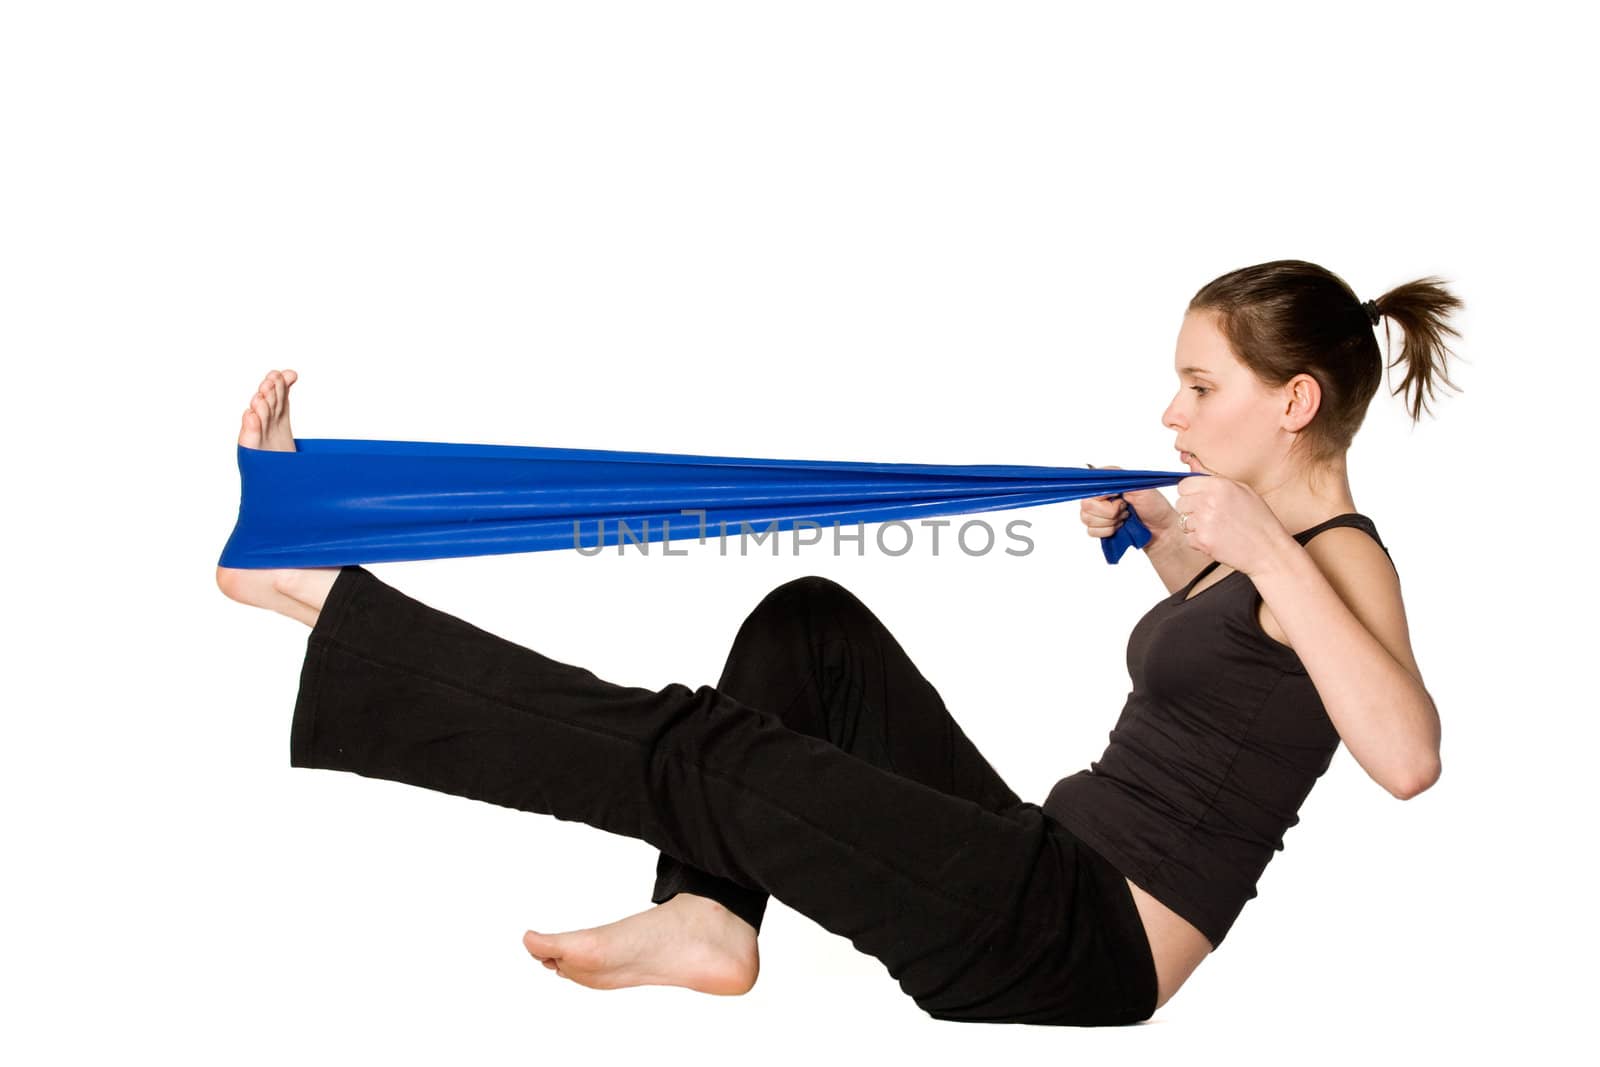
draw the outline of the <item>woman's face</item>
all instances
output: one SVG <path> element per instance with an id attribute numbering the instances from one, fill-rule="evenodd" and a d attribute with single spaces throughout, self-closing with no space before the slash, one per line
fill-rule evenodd
<path id="1" fill-rule="evenodd" d="M 1191 311 L 1185 316 L 1177 342 L 1175 364 L 1180 388 L 1162 416 L 1163 425 L 1175 432 L 1175 447 L 1188 454 L 1190 471 L 1220 475 L 1251 485 L 1256 484 L 1282 461 L 1294 436 L 1283 424 L 1290 405 L 1284 390 L 1268 390 L 1235 356 L 1216 325 L 1213 311 Z"/>

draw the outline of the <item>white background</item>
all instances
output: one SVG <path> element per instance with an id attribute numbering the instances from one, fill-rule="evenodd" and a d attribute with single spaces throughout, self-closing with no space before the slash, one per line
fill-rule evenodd
<path id="1" fill-rule="evenodd" d="M 1569 1049 L 1589 992 L 1593 741 L 1593 503 L 1584 477 L 1595 435 L 1593 69 L 1568 5 L 1207 5 L 903 4 L 66 3 L 9 3 L 0 17 L 0 339 L 6 355 L 10 593 L 5 944 L 12 1063 L 158 1054 L 164 1062 L 514 1062 L 789 1063 L 852 1055 L 967 1064 L 1102 1054 L 1139 1062 L 1398 1061 L 1436 1052 Z M 596 993 L 544 971 L 521 947 L 521 932 L 596 926 L 649 907 L 655 850 L 587 827 L 353 775 L 288 768 L 288 725 L 308 630 L 220 596 L 213 569 L 236 514 L 239 415 L 268 368 L 295 368 L 295 434 L 862 460 L 1179 468 L 1160 415 L 1175 389 L 1173 346 L 1186 300 L 1218 273 L 1278 257 L 1322 263 L 1366 298 L 1437 273 L 1466 301 L 1449 391 L 1415 429 L 1386 387 L 1350 454 L 1351 485 L 1399 565 L 1417 659 L 1444 719 L 1443 778 L 1415 801 L 1397 802 L 1341 750 L 1227 941 L 1150 1024 L 1110 1031 L 940 1023 L 921 1014 L 876 960 L 774 901 L 763 933 L 761 982 L 742 999 L 658 987 Z M 825 545 L 782 557 L 536 554 L 374 565 L 385 582 L 495 632 L 624 684 L 713 683 L 738 622 L 772 585 L 807 572 L 842 580 L 875 610 L 934 681 L 969 735 L 1027 800 L 1097 757 L 1126 694 L 1126 634 L 1165 590 L 1141 556 L 1109 567 L 1068 503 L 1003 514 L 1032 521 L 1033 554 L 834 557 Z"/>

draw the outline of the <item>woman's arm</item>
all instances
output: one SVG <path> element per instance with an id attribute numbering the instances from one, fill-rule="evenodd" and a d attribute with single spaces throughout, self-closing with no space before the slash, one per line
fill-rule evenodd
<path id="1" fill-rule="evenodd" d="M 1288 535 L 1268 564 L 1249 576 L 1288 642 L 1305 666 L 1330 719 L 1354 758 L 1373 779 L 1403 800 L 1428 789 L 1440 775 L 1440 719 L 1412 655 L 1398 579 L 1384 550 L 1362 531 L 1347 528 L 1326 531 L 1303 546 Z"/>

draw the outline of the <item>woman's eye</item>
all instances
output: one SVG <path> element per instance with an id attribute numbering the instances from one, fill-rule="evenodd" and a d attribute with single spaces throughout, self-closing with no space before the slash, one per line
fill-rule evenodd
<path id="1" fill-rule="evenodd" d="M 1211 391 L 1207 388 L 1198 386 L 1191 386 L 1192 389 L 1202 396 Z"/>

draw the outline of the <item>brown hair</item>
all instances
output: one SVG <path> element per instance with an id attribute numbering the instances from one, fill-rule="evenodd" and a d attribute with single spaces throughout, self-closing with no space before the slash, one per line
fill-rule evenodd
<path id="1" fill-rule="evenodd" d="M 1283 386 L 1300 373 L 1316 379 L 1323 395 L 1317 412 L 1296 438 L 1293 447 L 1305 450 L 1312 467 L 1332 460 L 1348 448 L 1384 375 L 1384 363 L 1366 307 L 1345 281 L 1318 265 L 1298 260 L 1278 260 L 1239 269 L 1212 280 L 1192 298 L 1188 309 L 1216 312 L 1219 328 L 1238 359 L 1269 387 Z M 1444 288 L 1443 279 L 1429 277 L 1395 287 L 1375 300 L 1378 312 L 1400 325 L 1405 335 L 1400 357 L 1387 365 L 1406 364 L 1406 375 L 1392 396 L 1414 387 L 1409 409 L 1414 425 L 1425 408 L 1424 391 L 1431 399 L 1436 376 L 1458 392 L 1446 373 L 1443 334 L 1460 335 L 1444 320 L 1464 304 Z"/>

